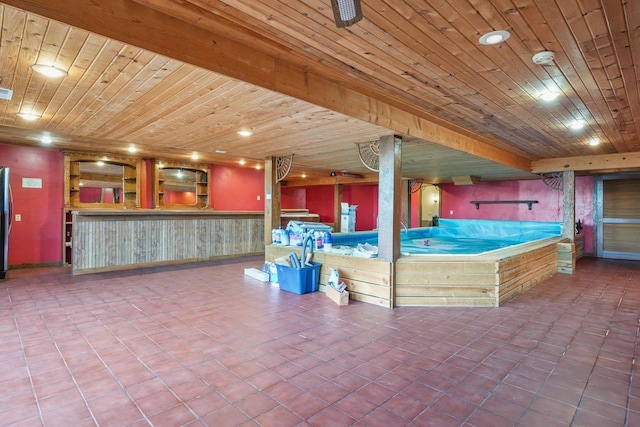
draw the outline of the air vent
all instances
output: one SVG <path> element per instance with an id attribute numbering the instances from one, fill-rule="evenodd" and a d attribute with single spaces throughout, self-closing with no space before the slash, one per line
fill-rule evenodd
<path id="1" fill-rule="evenodd" d="M 0 99 L 7 100 L 11 100 L 12 98 L 13 91 L 9 89 L 4 88 L 0 88 Z"/>

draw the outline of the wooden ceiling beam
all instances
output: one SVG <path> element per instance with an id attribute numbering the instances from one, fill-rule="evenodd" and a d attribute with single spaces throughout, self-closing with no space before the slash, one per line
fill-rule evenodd
<path id="1" fill-rule="evenodd" d="M 395 133 L 410 135 L 524 171 L 531 170 L 531 161 L 521 155 L 512 153 L 470 135 L 453 124 L 446 126 L 438 122 L 426 111 L 399 98 L 393 99 L 371 90 L 371 84 L 340 70 L 341 76 L 332 76 L 325 72 L 319 73 L 316 68 L 300 66 L 300 57 L 288 62 L 286 52 L 291 50 L 282 45 L 282 54 L 273 54 L 274 45 L 270 45 L 270 53 L 258 50 L 250 45 L 236 42 L 223 34 L 224 29 L 214 32 L 172 17 L 131 0 L 122 0 L 114 2 L 78 2 L 74 0 L 2 0 L 6 4 L 154 52 L 311 103 L 386 128 Z"/>
<path id="2" fill-rule="evenodd" d="M 543 173 L 565 171 L 593 171 L 597 170 L 601 173 L 608 172 L 616 172 L 622 170 L 629 170 L 640 169 L 640 152 L 630 152 L 626 153 L 621 153 L 590 156 L 582 156 L 563 158 L 537 160 L 532 162 L 532 173 Z"/>

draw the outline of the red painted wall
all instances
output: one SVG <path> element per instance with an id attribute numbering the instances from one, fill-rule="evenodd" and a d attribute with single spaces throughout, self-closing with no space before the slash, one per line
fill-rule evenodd
<path id="1" fill-rule="evenodd" d="M 327 223 L 332 223 L 335 221 L 334 208 L 334 185 L 329 185 L 327 186 L 318 186 L 308 187 L 306 193 L 306 205 L 309 212 L 318 214 L 320 217 L 320 222 Z"/>
<path id="2" fill-rule="evenodd" d="M 330 223 L 335 222 L 333 200 L 334 194 L 333 185 L 327 186 L 317 186 L 288 188 L 282 187 L 282 209 L 308 209 L 310 213 L 320 214 L 320 221 Z M 342 196 L 342 201 L 351 205 L 357 205 L 355 231 L 370 230 L 377 228 L 378 202 L 378 184 L 368 184 L 366 185 L 343 185 Z"/>
<path id="3" fill-rule="evenodd" d="M 371 230 L 377 228 L 378 204 L 378 184 L 368 184 L 366 185 L 347 185 L 343 186 L 342 201 L 353 205 L 357 205 L 355 231 Z"/>
<path id="4" fill-rule="evenodd" d="M 281 187 L 281 209 L 306 209 L 307 204 L 306 191 L 307 189 L 304 187 Z"/>
<path id="5" fill-rule="evenodd" d="M 442 184 L 441 213 L 442 218 L 475 219 L 542 221 L 562 222 L 562 191 L 555 190 L 549 187 L 540 180 L 523 180 L 521 181 L 489 182 L 466 186 L 457 186 L 453 184 Z M 584 223 L 585 245 L 585 252 L 593 253 L 593 178 L 589 176 L 576 177 L 576 222 L 579 218 Z M 538 204 L 533 204 L 531 210 L 524 204 L 505 204 L 483 205 L 478 209 L 469 202 L 475 200 L 483 201 L 508 200 L 537 200 Z"/>
<path id="6" fill-rule="evenodd" d="M 0 165 L 10 168 L 10 180 L 13 196 L 13 214 L 20 214 L 23 220 L 17 223 L 14 219 L 9 240 L 9 264 L 13 265 L 58 262 L 62 261 L 62 225 L 64 173 L 62 153 L 56 151 L 36 148 L 5 145 L 0 144 Z M 22 178 L 38 178 L 42 180 L 42 188 L 22 188 Z"/>
<path id="7" fill-rule="evenodd" d="M 164 196 L 164 203 L 170 205 L 174 204 L 185 205 L 196 205 L 196 192 L 178 191 L 165 191 Z"/>
<path id="8" fill-rule="evenodd" d="M 420 216 L 421 208 L 421 199 L 422 191 L 417 191 L 414 193 L 410 194 L 411 205 L 410 208 L 410 223 L 409 227 L 412 228 L 416 227 L 420 227 L 421 223 L 421 214 Z"/>
<path id="9" fill-rule="evenodd" d="M 93 187 L 80 187 L 80 193 L 79 197 L 81 203 L 100 203 L 102 196 L 102 189 Z"/>
<path id="10" fill-rule="evenodd" d="M 219 165 L 211 165 L 209 173 L 209 191 L 212 208 L 217 211 L 264 211 L 264 188 L 265 184 L 264 179 L 264 171 L 251 168 L 244 168 Z"/>

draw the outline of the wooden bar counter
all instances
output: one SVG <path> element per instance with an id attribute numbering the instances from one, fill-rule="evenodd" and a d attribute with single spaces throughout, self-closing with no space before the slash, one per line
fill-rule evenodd
<path id="1" fill-rule="evenodd" d="M 173 264 L 239 256 L 264 254 L 264 214 L 260 212 L 222 212 L 191 210 L 140 210 L 81 210 L 73 211 L 72 270 L 73 275 L 160 265 Z"/>

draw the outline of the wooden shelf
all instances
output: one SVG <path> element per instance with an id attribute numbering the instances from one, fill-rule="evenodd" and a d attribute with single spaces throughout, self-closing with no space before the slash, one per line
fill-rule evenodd
<path id="1" fill-rule="evenodd" d="M 209 207 L 209 199 L 207 165 L 201 165 L 173 162 L 163 162 L 163 166 L 156 166 L 156 207 L 160 208 L 179 209 L 191 209 L 196 208 L 201 209 Z M 193 204 L 187 204 L 173 203 L 177 192 L 192 192 L 195 197 Z M 191 175 L 190 179 L 184 178 L 178 180 L 168 171 L 177 169 L 184 171 L 185 175 Z"/>
<path id="2" fill-rule="evenodd" d="M 481 204 L 526 204 L 528 205 L 528 209 L 531 210 L 533 204 L 537 204 L 539 202 L 536 200 L 506 200 L 502 201 L 470 201 L 470 203 L 475 204 L 477 210 L 478 209 L 479 209 Z"/>

